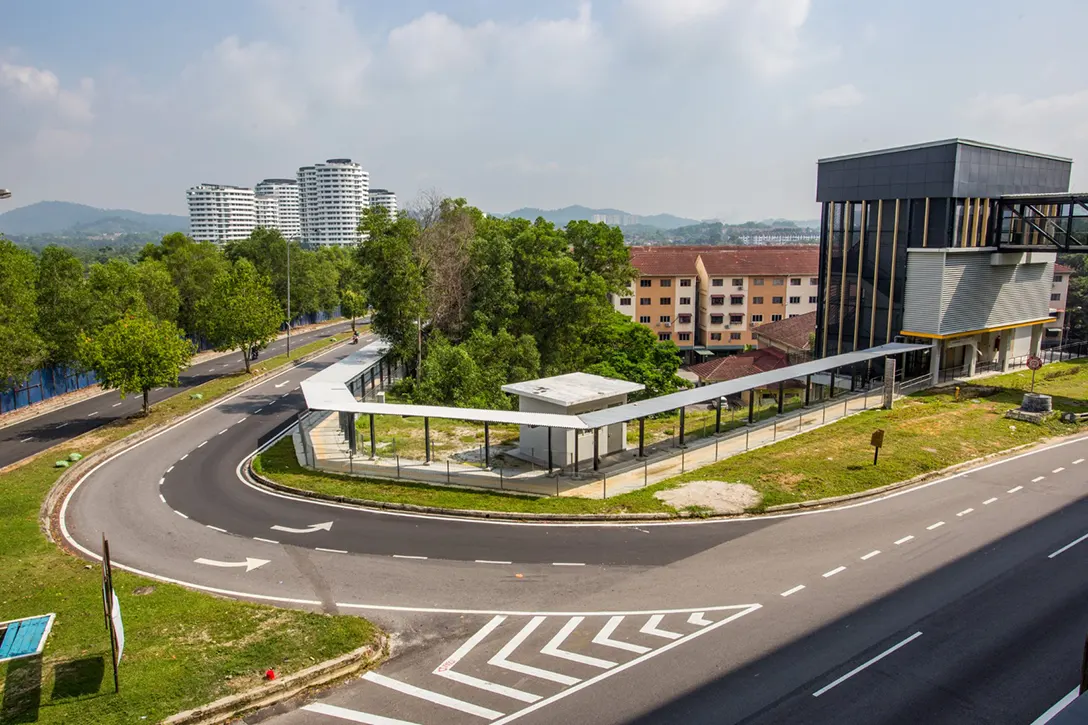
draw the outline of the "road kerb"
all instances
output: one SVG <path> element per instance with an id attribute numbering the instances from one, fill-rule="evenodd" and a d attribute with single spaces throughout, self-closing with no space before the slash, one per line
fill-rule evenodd
<path id="1" fill-rule="evenodd" d="M 285 701 L 314 688 L 329 685 L 369 668 L 380 662 L 388 654 L 388 641 L 384 635 L 379 635 L 377 644 L 362 647 L 339 657 L 315 665 L 244 692 L 222 698 L 206 705 L 170 716 L 162 721 L 163 725 L 211 725 L 231 721 L 247 713 Z"/>

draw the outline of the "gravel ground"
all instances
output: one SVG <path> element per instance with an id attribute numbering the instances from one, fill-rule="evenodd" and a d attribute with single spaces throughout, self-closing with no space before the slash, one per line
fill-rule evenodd
<path id="1" fill-rule="evenodd" d="M 685 483 L 675 488 L 661 491 L 654 494 L 656 498 L 677 509 L 694 506 L 707 508 L 722 514 L 740 513 L 760 503 L 761 495 L 749 485 L 710 480 L 698 480 Z"/>

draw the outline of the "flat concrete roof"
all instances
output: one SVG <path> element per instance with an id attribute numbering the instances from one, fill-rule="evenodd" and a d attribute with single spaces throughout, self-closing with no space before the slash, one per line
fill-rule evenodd
<path id="1" fill-rule="evenodd" d="M 581 372 L 575 372 L 562 375 L 504 385 L 501 389 L 505 392 L 559 405 L 572 406 L 643 390 L 645 385 Z"/>

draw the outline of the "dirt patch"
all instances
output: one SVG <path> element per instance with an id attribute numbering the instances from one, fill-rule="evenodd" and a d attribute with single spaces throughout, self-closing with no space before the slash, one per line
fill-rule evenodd
<path id="1" fill-rule="evenodd" d="M 698 480 L 685 483 L 675 488 L 659 491 L 654 494 L 656 498 L 677 509 L 692 507 L 707 509 L 719 514 L 741 513 L 759 504 L 762 500 L 762 495 L 749 485 L 710 480 Z"/>

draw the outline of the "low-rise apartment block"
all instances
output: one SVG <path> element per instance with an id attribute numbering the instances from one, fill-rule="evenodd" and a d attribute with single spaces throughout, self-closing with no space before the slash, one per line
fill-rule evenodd
<path id="1" fill-rule="evenodd" d="M 1063 264 L 1054 264 L 1054 276 L 1050 294 L 1050 314 L 1054 320 L 1047 323 L 1043 343 L 1047 348 L 1065 343 L 1066 323 L 1066 310 L 1070 280 L 1075 270 Z"/>
<path id="2" fill-rule="evenodd" d="M 660 340 L 672 340 L 689 356 L 695 346 L 696 332 L 695 319 L 698 295 L 696 253 L 684 248 L 637 247 L 631 249 L 632 264 L 641 273 L 626 296 L 612 296 L 615 308 L 654 331 Z"/>

